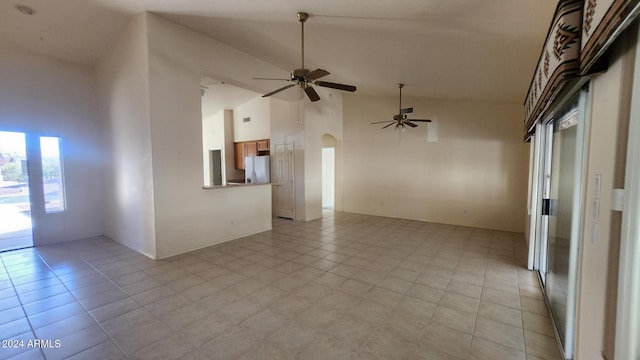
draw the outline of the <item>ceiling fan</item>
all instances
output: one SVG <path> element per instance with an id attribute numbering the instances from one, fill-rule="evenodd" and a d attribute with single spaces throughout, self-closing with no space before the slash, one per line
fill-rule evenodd
<path id="1" fill-rule="evenodd" d="M 312 71 L 304 67 L 304 24 L 310 14 L 303 12 L 298 12 L 297 15 L 298 19 L 301 24 L 302 34 L 301 40 L 302 56 L 302 64 L 301 68 L 291 70 L 291 79 L 263 78 L 253 78 L 260 80 L 277 80 L 294 82 L 264 95 L 261 97 L 268 97 L 275 94 L 292 87 L 297 86 L 304 90 L 309 99 L 313 102 L 320 100 L 319 95 L 311 85 L 315 85 L 340 90 L 352 92 L 356 91 L 356 86 L 324 81 L 319 81 L 318 79 L 331 74 L 327 71 L 322 69 L 317 69 Z"/>
<path id="2" fill-rule="evenodd" d="M 404 86 L 404 84 L 400 83 L 398 85 L 400 94 L 399 99 L 399 110 L 398 114 L 394 115 L 392 120 L 373 122 L 370 124 L 374 124 L 389 123 L 381 128 L 383 129 L 395 124 L 395 129 L 401 131 L 405 131 L 407 125 L 414 128 L 419 126 L 413 122 L 432 122 L 432 120 L 426 119 L 408 119 L 407 116 L 408 113 L 413 113 L 413 107 L 406 108 L 402 108 L 402 89 Z"/>

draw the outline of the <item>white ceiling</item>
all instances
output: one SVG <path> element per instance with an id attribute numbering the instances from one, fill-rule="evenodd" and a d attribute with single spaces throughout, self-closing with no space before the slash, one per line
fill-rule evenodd
<path id="1" fill-rule="evenodd" d="M 555 8 L 557 0 L 373 0 L 359 1 L 349 0 L 272 0 L 268 1 L 246 0 L 20 0 L 21 4 L 33 7 L 37 13 L 27 17 L 14 9 L 17 0 L 0 0 L 0 46 L 15 47 L 77 63 L 93 66 L 107 50 L 129 15 L 150 11 L 210 36 L 282 68 L 281 74 L 264 74 L 265 77 L 287 77 L 290 69 L 300 67 L 300 26 L 295 14 L 299 11 L 307 11 L 311 16 L 305 25 L 306 67 L 312 69 L 320 67 L 333 73 L 322 80 L 355 84 L 361 94 L 396 95 L 398 82 L 406 83 L 405 94 L 436 98 L 523 102 Z M 265 83 L 265 91 L 274 88 L 273 83 Z"/>

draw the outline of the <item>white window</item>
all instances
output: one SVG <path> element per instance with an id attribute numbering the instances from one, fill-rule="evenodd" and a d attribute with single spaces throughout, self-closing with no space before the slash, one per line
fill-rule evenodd
<path id="1" fill-rule="evenodd" d="M 40 141 L 43 182 L 43 189 L 46 213 L 55 213 L 62 212 L 66 209 L 66 205 L 64 187 L 64 181 L 60 147 L 60 137 L 41 136 Z"/>

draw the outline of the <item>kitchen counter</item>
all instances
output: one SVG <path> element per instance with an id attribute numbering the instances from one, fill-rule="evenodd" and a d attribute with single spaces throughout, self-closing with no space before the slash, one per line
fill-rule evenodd
<path id="1" fill-rule="evenodd" d="M 271 183 L 252 183 L 236 182 L 232 182 L 228 181 L 227 185 L 213 186 L 203 186 L 203 189 L 218 189 L 233 188 L 237 187 L 254 186 L 267 185 L 271 185 Z"/>
<path id="2" fill-rule="evenodd" d="M 246 185 L 245 180 L 246 179 L 234 179 L 230 180 L 227 180 L 227 185 L 233 186 L 236 185 Z"/>

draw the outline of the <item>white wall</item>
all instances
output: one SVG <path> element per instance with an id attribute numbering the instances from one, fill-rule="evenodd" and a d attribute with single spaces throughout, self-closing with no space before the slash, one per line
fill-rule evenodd
<path id="1" fill-rule="evenodd" d="M 44 245 L 63 241 L 74 240 L 99 235 L 103 233 L 101 204 L 104 198 L 101 189 L 102 185 L 100 135 L 98 116 L 96 108 L 96 91 L 93 72 L 90 68 L 7 48 L 0 48 L 0 130 L 28 132 L 37 135 L 52 135 L 61 137 L 67 209 L 63 214 L 44 214 L 44 202 L 40 202 L 41 209 L 32 209 L 32 215 L 37 226 L 34 233 L 36 245 Z"/>
<path id="2" fill-rule="evenodd" d="M 151 125 L 149 108 L 148 59 L 146 20 L 145 15 L 138 15 L 131 19 L 105 57 L 96 68 L 100 102 L 100 111 L 105 150 L 108 155 L 103 178 L 105 228 L 104 233 L 112 239 L 148 256 L 153 258 L 157 257 L 154 203 L 154 179 L 152 175 Z"/>
<path id="3" fill-rule="evenodd" d="M 410 118 L 431 118 L 436 122 L 438 129 L 437 142 L 427 142 L 427 126 L 423 123 L 402 133 L 401 142 L 393 126 L 383 130 L 381 124 L 371 125 L 370 122 L 388 120 L 397 112 L 397 97 L 344 96 L 344 143 L 343 205 L 344 211 L 476 227 L 523 232 L 526 212 L 527 177 L 529 146 L 522 142 L 522 125 L 523 110 L 521 104 L 471 102 L 405 98 L 402 106 L 414 106 L 415 112 Z"/>
<path id="4" fill-rule="evenodd" d="M 234 142 L 240 142 L 265 139 L 270 139 L 270 98 L 257 97 L 234 108 Z M 250 118 L 250 122 L 244 122 L 243 118 Z"/>
<path id="5" fill-rule="evenodd" d="M 271 185 L 259 185 L 235 188 L 202 189 L 202 126 L 200 92 L 201 72 L 233 84 L 241 84 L 252 72 L 275 71 L 271 66 L 203 35 L 151 14 L 145 14 L 148 26 L 150 105 L 155 201 L 157 256 L 162 258 L 258 232 L 271 229 Z"/>
<path id="6" fill-rule="evenodd" d="M 233 110 L 224 110 L 224 128 L 225 144 L 224 157 L 225 163 L 224 176 L 224 180 L 223 184 L 226 184 L 226 181 L 231 180 L 243 179 L 244 175 L 244 171 L 235 169 L 235 158 L 234 135 L 234 117 Z"/>

